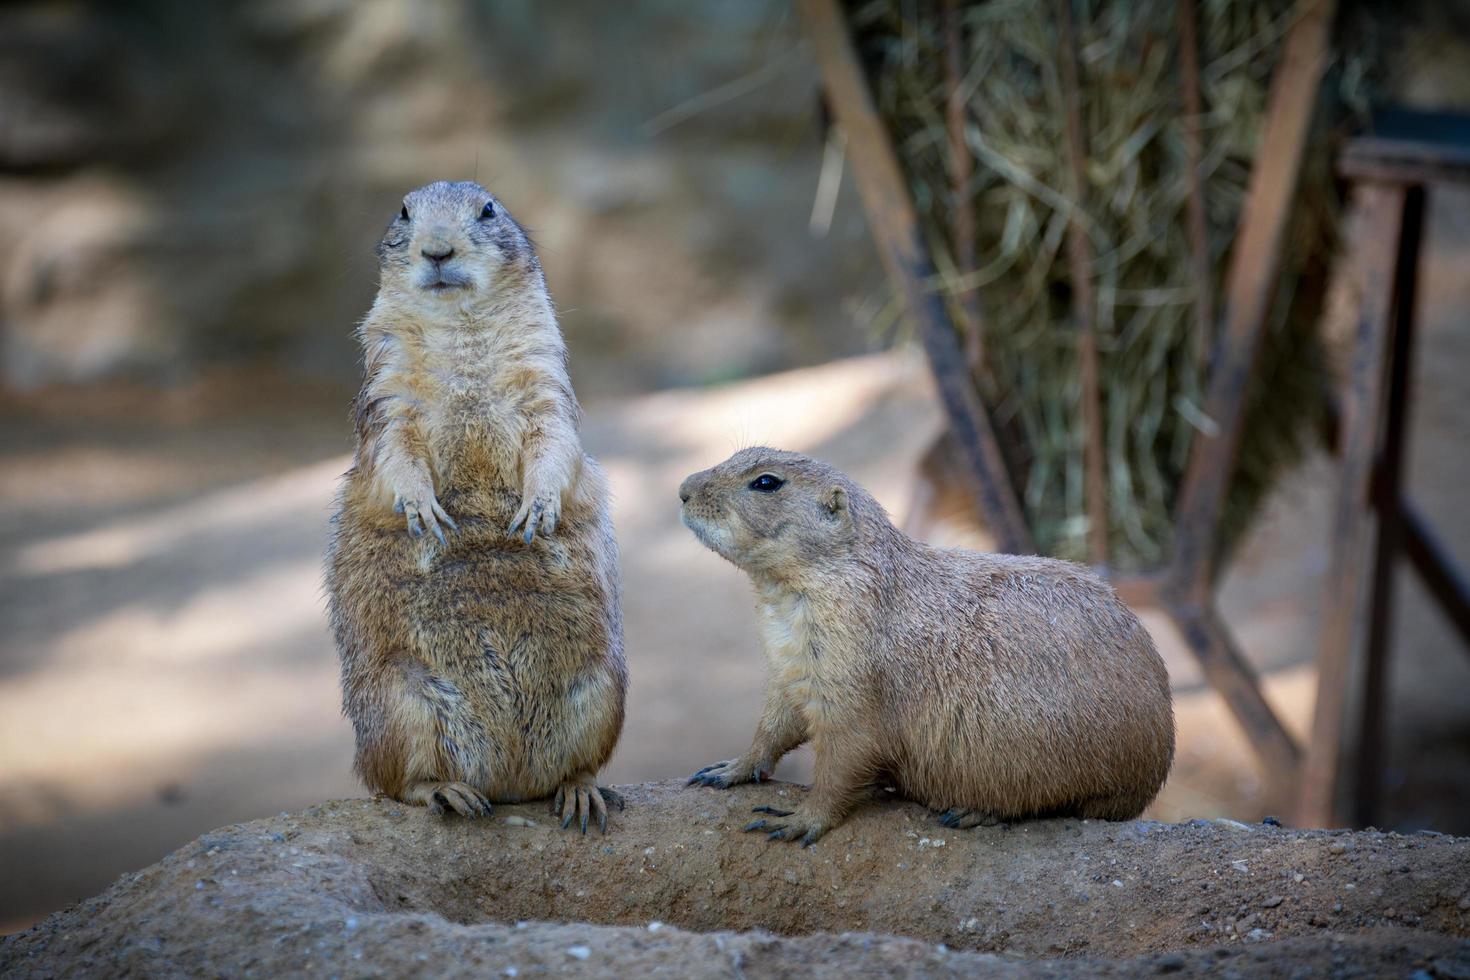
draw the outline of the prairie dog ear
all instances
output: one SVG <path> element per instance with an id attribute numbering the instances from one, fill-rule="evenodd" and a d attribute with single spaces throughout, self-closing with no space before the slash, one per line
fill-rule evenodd
<path id="1" fill-rule="evenodd" d="M 827 490 L 822 499 L 823 506 L 830 516 L 839 517 L 847 514 L 849 507 L 848 495 L 840 485 L 833 485 Z"/>

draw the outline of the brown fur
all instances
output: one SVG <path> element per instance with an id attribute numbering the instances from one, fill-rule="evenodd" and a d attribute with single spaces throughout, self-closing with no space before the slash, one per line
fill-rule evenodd
<path id="1" fill-rule="evenodd" d="M 366 378 L 355 404 L 357 443 L 354 465 L 344 477 L 328 553 L 326 586 L 342 667 L 344 710 L 356 729 L 356 770 L 371 790 L 408 802 L 474 815 L 489 811 L 489 801 L 514 801 L 557 794 L 556 809 L 585 828 L 589 813 L 605 821 L 605 802 L 594 781 L 621 734 L 626 684 L 616 550 L 604 477 L 577 438 L 579 411 L 566 370 L 566 352 L 533 248 L 518 224 L 478 185 L 437 183 L 411 193 L 380 244 L 381 290 L 359 329 Z M 427 256 L 454 253 L 438 264 Z"/>
<path id="2" fill-rule="evenodd" d="M 816 752 L 814 783 L 794 814 L 777 813 L 748 827 L 809 843 L 843 820 L 871 783 L 886 780 L 903 795 L 944 813 L 945 824 L 962 827 L 1039 815 L 1074 815 L 1115 820 L 1136 817 L 1156 795 L 1169 771 L 1175 742 L 1168 674 L 1147 633 L 1109 585 L 1083 567 L 1058 560 L 932 548 L 899 532 L 869 493 L 832 467 L 795 453 L 754 447 L 686 480 L 680 490 L 684 521 L 706 545 L 747 572 L 754 585 L 771 678 L 754 742 L 745 756 L 701 770 L 690 781 L 723 787 L 766 777 L 785 753 L 810 740 Z M 777 491 L 762 493 L 749 485 L 764 473 L 785 481 Z"/>

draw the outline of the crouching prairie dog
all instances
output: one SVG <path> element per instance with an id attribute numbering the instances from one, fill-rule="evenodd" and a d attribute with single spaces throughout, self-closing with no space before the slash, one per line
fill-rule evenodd
<path id="1" fill-rule="evenodd" d="M 499 202 L 478 184 L 440 182 L 409 193 L 379 243 L 381 290 L 358 331 L 365 363 L 365 381 L 356 402 L 356 453 L 342 484 L 327 557 L 326 592 L 341 660 L 344 711 L 356 731 L 356 771 L 372 791 L 467 818 L 488 813 L 492 804 L 551 796 L 564 826 L 595 819 L 606 829 L 607 804 L 620 799 L 594 781 L 622 731 L 626 682 L 617 561 L 605 477 L 578 441 L 579 410 L 566 369 L 566 351 L 535 252 L 525 233 Z"/>
<path id="2" fill-rule="evenodd" d="M 1145 629 L 1105 582 L 1080 565 L 1050 559 L 932 548 L 901 533 L 867 491 L 832 467 L 797 453 L 753 447 L 685 480 L 680 489 L 683 521 L 706 546 L 749 573 L 771 676 L 753 743 L 744 756 L 700 769 L 689 782 L 724 788 L 768 777 L 781 756 L 809 740 L 815 751 L 814 784 L 793 812 L 763 808 L 746 830 L 765 830 L 771 838 L 811 843 L 842 821 L 870 785 L 880 782 L 942 814 L 944 825 L 962 828 L 1032 816 L 1076 816 L 1118 820 L 1136 817 L 1157 794 L 1170 769 L 1175 741 L 1167 672 Z"/>

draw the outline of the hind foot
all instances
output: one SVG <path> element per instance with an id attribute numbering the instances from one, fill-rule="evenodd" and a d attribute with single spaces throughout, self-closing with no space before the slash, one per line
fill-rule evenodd
<path id="1" fill-rule="evenodd" d="M 605 834 L 607 830 L 608 804 L 623 810 L 625 803 L 622 795 L 608 788 L 598 787 L 591 774 L 570 778 L 558 788 L 551 807 L 553 815 L 561 817 L 561 827 L 566 830 L 574 823 L 578 824 L 582 833 L 586 834 L 590 818 L 595 818 L 600 830 Z"/>
<path id="2" fill-rule="evenodd" d="M 964 808 L 952 808 L 941 813 L 938 820 L 943 826 L 956 829 L 970 829 L 977 826 L 1006 826 L 1003 822 L 993 814 L 983 811 Z"/>
<path id="3" fill-rule="evenodd" d="M 424 781 L 414 785 L 407 790 L 403 798 L 404 802 L 427 806 L 432 813 L 443 815 L 451 811 L 472 819 L 491 814 L 492 807 L 488 799 L 473 787 L 461 782 Z"/>
<path id="4" fill-rule="evenodd" d="M 810 846 L 823 836 L 833 823 L 826 817 L 805 813 L 799 808 L 795 811 L 782 810 L 768 806 L 760 806 L 752 809 L 754 813 L 766 814 L 777 819 L 758 819 L 750 822 L 743 828 L 745 832 L 764 832 L 770 841 L 799 841 L 803 848 Z"/>

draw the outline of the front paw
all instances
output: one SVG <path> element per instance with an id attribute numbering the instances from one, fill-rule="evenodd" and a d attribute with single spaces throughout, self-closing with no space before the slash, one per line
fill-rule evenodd
<path id="1" fill-rule="evenodd" d="M 527 494 L 523 498 L 523 503 L 508 528 L 507 533 L 515 537 L 519 531 L 524 543 L 530 544 L 538 531 L 544 536 L 550 536 L 554 531 L 559 519 L 561 506 L 559 495 L 546 493 Z"/>
<path id="2" fill-rule="evenodd" d="M 568 780 L 558 788 L 551 807 L 552 814 L 562 818 L 561 826 L 564 830 L 577 823 L 582 834 L 586 835 L 590 819 L 595 819 L 602 833 L 607 834 L 608 805 L 623 811 L 625 804 L 623 796 L 610 788 L 597 786 L 594 777 L 583 775 Z"/>
<path id="3" fill-rule="evenodd" d="M 799 841 L 804 848 L 815 842 L 829 830 L 831 825 L 826 819 L 807 814 L 802 810 L 786 811 L 767 806 L 755 807 L 752 812 L 766 814 L 775 819 L 757 819 L 743 827 L 746 832 L 765 832 L 769 841 Z"/>
<path id="4" fill-rule="evenodd" d="M 770 778 L 771 773 L 757 764 L 751 763 L 742 758 L 725 761 L 707 766 L 696 772 L 687 780 L 686 785 L 704 785 L 722 789 L 750 782 L 760 782 Z"/>
<path id="5" fill-rule="evenodd" d="M 448 527 L 452 531 L 458 531 L 458 526 L 439 503 L 432 491 L 407 495 L 395 494 L 394 511 L 404 515 L 410 535 L 416 538 L 422 536 L 426 530 L 433 534 L 442 545 L 448 545 L 443 527 Z"/>

